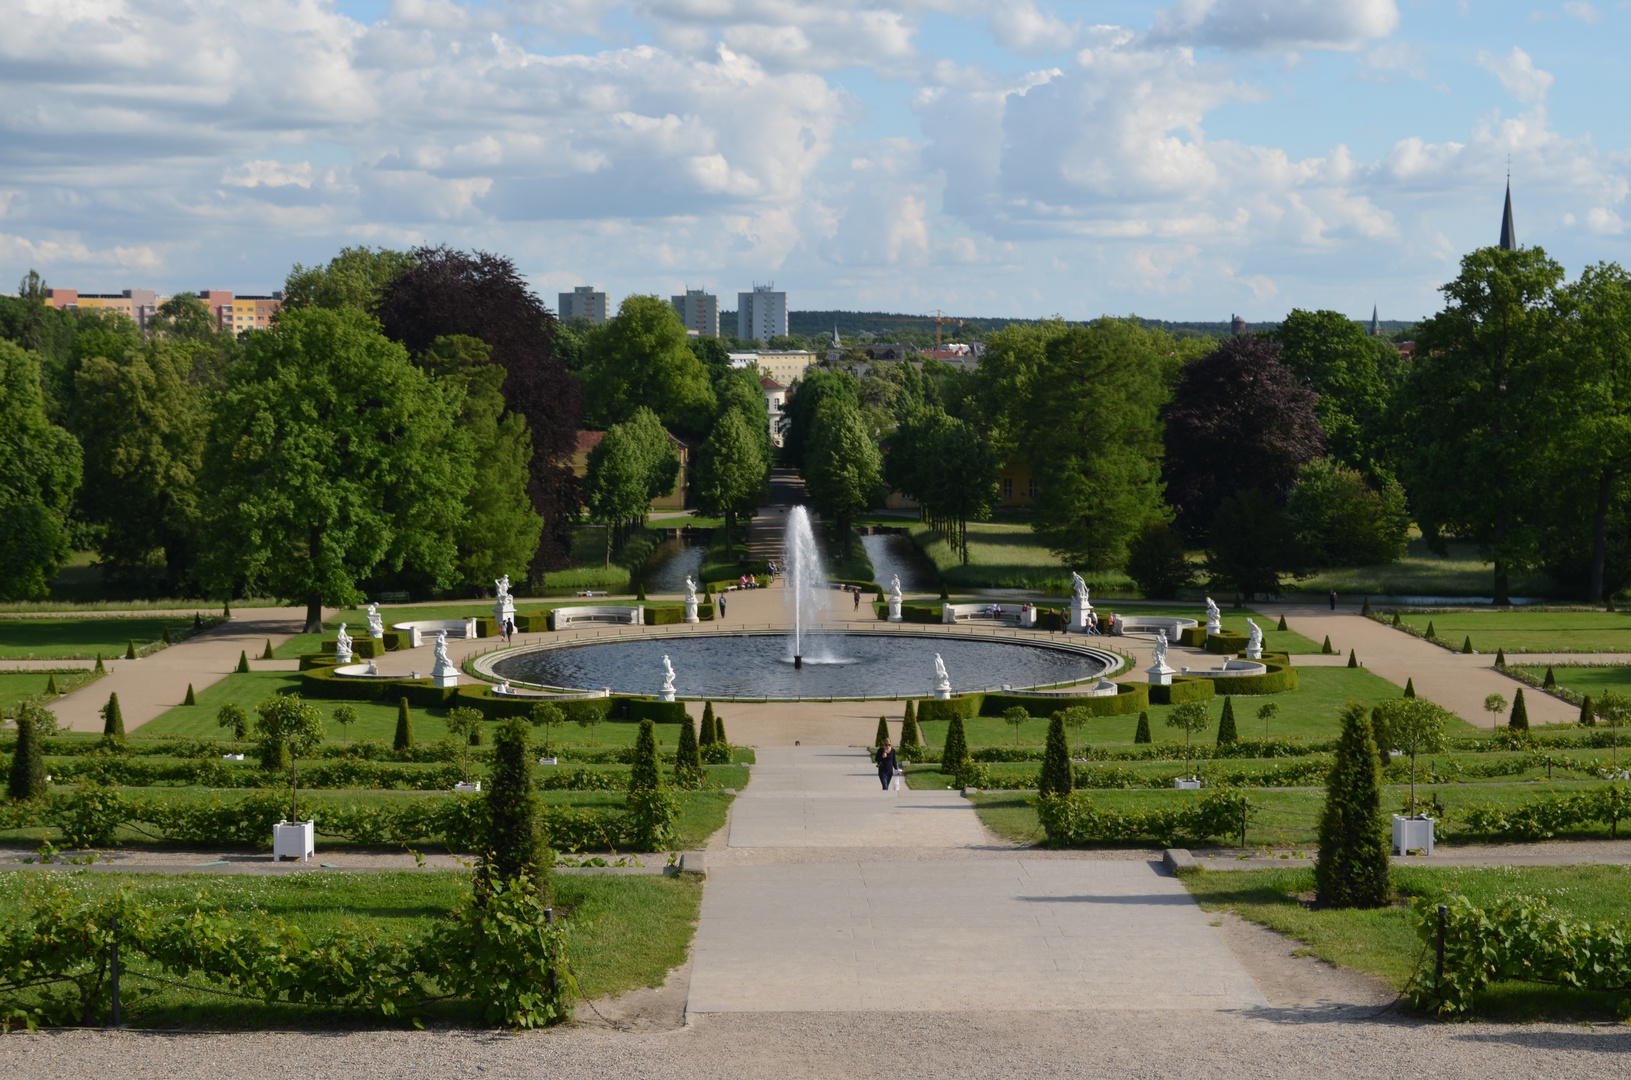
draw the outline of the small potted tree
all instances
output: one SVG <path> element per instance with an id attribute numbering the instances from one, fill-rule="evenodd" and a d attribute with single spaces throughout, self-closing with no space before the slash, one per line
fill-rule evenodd
<path id="1" fill-rule="evenodd" d="M 470 779 L 468 749 L 479 735 L 484 719 L 479 710 L 466 706 L 461 706 L 449 710 L 445 719 L 445 725 L 450 734 L 462 745 L 463 781 L 454 785 L 454 791 L 463 794 L 475 794 L 481 791 L 481 781 L 472 783 Z"/>
<path id="2" fill-rule="evenodd" d="M 543 749 L 539 760 L 539 764 L 554 765 L 558 764 L 558 759 L 551 749 L 552 729 L 564 723 L 565 715 L 559 707 L 549 702 L 538 702 L 531 707 L 529 718 L 534 727 L 542 727 L 545 733 Z"/>
<path id="3" fill-rule="evenodd" d="M 1373 711 L 1375 735 L 1379 747 L 1408 754 L 1410 761 L 1410 795 L 1406 815 L 1392 815 L 1393 852 L 1401 856 L 1413 851 L 1421 851 L 1428 855 L 1433 854 L 1435 819 L 1418 813 L 1415 789 L 1417 755 L 1422 752 L 1441 752 L 1445 747 L 1444 727 L 1449 715 L 1439 706 L 1423 698 L 1405 698 L 1383 702 Z"/>
<path id="4" fill-rule="evenodd" d="M 1619 768 L 1617 756 L 1618 728 L 1631 720 L 1631 696 L 1617 691 L 1608 691 L 1601 694 L 1594 707 L 1595 716 L 1607 723 L 1611 730 L 1611 767 L 1606 779 L 1623 781 L 1629 778 L 1626 771 Z M 1614 828 L 1617 835 L 1617 820 Z"/>
<path id="5" fill-rule="evenodd" d="M 263 761 L 281 751 L 288 753 L 291 781 L 291 804 L 288 818 L 273 826 L 273 854 L 275 862 L 286 856 L 307 859 L 314 855 L 314 819 L 301 820 L 298 815 L 298 758 L 310 754 L 322 741 L 325 733 L 322 714 L 316 706 L 303 701 L 298 693 L 272 695 L 257 706 L 256 732 L 262 744 Z"/>
<path id="6" fill-rule="evenodd" d="M 1185 763 L 1186 777 L 1174 778 L 1174 789 L 1199 789 L 1202 783 L 1193 773 L 1191 758 L 1191 737 L 1193 733 L 1205 730 L 1211 723 L 1210 713 L 1202 702 L 1186 702 L 1175 707 L 1166 720 L 1166 726 L 1185 730 Z"/>

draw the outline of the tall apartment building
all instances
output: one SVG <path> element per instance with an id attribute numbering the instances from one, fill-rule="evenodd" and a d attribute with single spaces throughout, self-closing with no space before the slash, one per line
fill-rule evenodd
<path id="1" fill-rule="evenodd" d="M 112 294 L 81 293 L 73 289 L 49 288 L 45 290 L 48 305 L 58 309 L 80 308 L 121 311 L 145 330 L 149 319 L 156 315 L 158 297 L 155 290 L 128 289 Z"/>
<path id="2" fill-rule="evenodd" d="M 274 315 L 281 307 L 283 295 L 281 291 L 275 291 L 269 294 L 235 296 L 231 291 L 215 290 L 200 290 L 198 295 L 205 301 L 217 323 L 217 329 L 236 333 L 251 329 L 266 329 L 270 327 Z"/>
<path id="3" fill-rule="evenodd" d="M 578 286 L 570 293 L 559 293 L 558 316 L 563 319 L 574 317 L 584 317 L 597 324 L 605 322 L 608 316 L 607 305 L 607 293 L 594 290 L 594 286 Z"/>
<path id="4" fill-rule="evenodd" d="M 684 295 L 671 296 L 672 303 L 689 332 L 700 336 L 719 337 L 719 298 L 700 289 L 692 290 L 688 288 Z"/>
<path id="5" fill-rule="evenodd" d="M 751 292 L 739 292 L 738 315 L 738 337 L 745 341 L 755 339 L 768 343 L 773 337 L 788 335 L 788 311 L 785 291 L 774 291 L 773 282 L 766 285 L 755 284 Z"/>

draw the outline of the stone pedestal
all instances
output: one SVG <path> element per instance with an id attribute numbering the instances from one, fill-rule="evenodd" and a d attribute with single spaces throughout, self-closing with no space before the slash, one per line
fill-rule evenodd
<path id="1" fill-rule="evenodd" d="M 515 610 L 512 596 L 505 594 L 496 601 L 494 607 L 494 617 L 501 634 L 507 622 L 515 620 Z"/>
<path id="2" fill-rule="evenodd" d="M 274 862 L 286 858 L 298 858 L 305 861 L 314 855 L 314 820 L 292 822 L 285 820 L 274 825 L 273 848 Z"/>
<path id="3" fill-rule="evenodd" d="M 665 686 L 659 690 L 659 697 L 662 702 L 672 702 L 676 700 L 676 691 L 674 687 L 670 686 Z"/>
<path id="4" fill-rule="evenodd" d="M 458 669 L 452 664 L 438 662 L 433 669 L 431 675 L 434 687 L 453 687 L 458 685 L 459 678 Z"/>
<path id="5" fill-rule="evenodd" d="M 1199 790 L 1202 786 L 1200 778 L 1175 778 L 1173 782 L 1174 789 L 1181 790 Z"/>
<path id="6" fill-rule="evenodd" d="M 1263 650 L 1260 643 L 1254 644 L 1249 643 L 1245 655 L 1248 660 L 1261 660 Z"/>
<path id="7" fill-rule="evenodd" d="M 902 603 L 900 599 L 892 597 L 888 602 L 888 612 L 887 621 L 895 623 L 899 623 L 903 621 L 902 610 Z"/>
<path id="8" fill-rule="evenodd" d="M 1171 686 L 1172 676 L 1178 673 L 1163 663 L 1159 663 L 1147 669 L 1148 681 L 1150 685 Z"/>
<path id="9" fill-rule="evenodd" d="M 471 782 L 462 782 L 456 783 L 453 790 L 457 793 L 464 794 L 479 794 L 481 791 L 481 780 Z"/>
<path id="10" fill-rule="evenodd" d="M 685 606 L 684 623 L 698 623 L 700 620 L 698 614 L 698 601 L 693 597 L 686 599 Z M 665 700 L 672 700 L 671 697 Z"/>
<path id="11" fill-rule="evenodd" d="M 353 652 L 349 641 L 347 641 L 337 642 L 336 649 L 336 666 L 349 664 L 353 662 Z"/>
<path id="12" fill-rule="evenodd" d="M 1093 609 L 1090 603 L 1085 603 L 1080 597 L 1072 598 L 1070 613 L 1069 631 L 1086 632 L 1087 626 L 1087 619 L 1092 613 Z"/>
<path id="13" fill-rule="evenodd" d="M 935 690 L 935 698 L 938 700 L 949 700 L 951 696 L 952 692 L 949 680 L 937 684 Z"/>

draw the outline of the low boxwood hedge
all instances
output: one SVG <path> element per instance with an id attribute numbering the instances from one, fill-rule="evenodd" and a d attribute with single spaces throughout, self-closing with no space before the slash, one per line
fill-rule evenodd
<path id="1" fill-rule="evenodd" d="M 1206 635 L 1205 626 L 1186 628 L 1180 632 L 1178 644 L 1184 647 L 1200 649 L 1205 647 Z"/>
<path id="2" fill-rule="evenodd" d="M 1208 700 L 1216 696 L 1213 680 L 1199 676 L 1187 676 L 1179 675 L 1173 677 L 1171 686 L 1149 685 L 1149 700 L 1152 704 L 1173 705 Z"/>
<path id="3" fill-rule="evenodd" d="M 648 605 L 644 607 L 644 621 L 646 625 L 667 625 L 684 624 L 684 607 L 683 603 L 677 606 L 666 606 L 660 607 Z M 697 612 L 699 620 L 709 621 L 714 619 L 714 603 L 698 601 Z"/>
<path id="4" fill-rule="evenodd" d="M 984 695 L 980 694 L 971 694 L 954 697 L 946 700 L 932 699 L 920 700 L 917 704 L 917 718 L 920 723 L 936 721 L 949 721 L 955 717 L 969 719 L 977 715 Z"/>
<path id="5" fill-rule="evenodd" d="M 902 603 L 902 622 L 936 624 L 942 621 L 941 605 L 911 605 Z M 888 620 L 888 605 L 885 600 L 873 604 L 879 620 Z"/>
<path id="6" fill-rule="evenodd" d="M 1150 700 L 1150 687 L 1144 683 L 1129 682 L 1118 684 L 1118 693 L 1113 697 L 1042 697 L 1029 695 L 985 693 L 977 715 L 992 717 L 1000 716 L 1010 707 L 1023 707 L 1031 715 L 1037 717 L 1051 716 L 1054 711 L 1075 707 L 1085 708 L 1090 715 L 1099 716 L 1119 715 L 1137 712 L 1148 708 Z"/>
<path id="7" fill-rule="evenodd" d="M 1217 634 L 1209 635 L 1206 639 L 1204 647 L 1208 652 L 1223 655 L 1243 654 L 1248 647 L 1248 637 L 1228 631 L 1221 631 Z"/>
<path id="8" fill-rule="evenodd" d="M 357 659 L 371 659 L 383 656 L 387 649 L 384 641 L 365 636 L 352 638 L 353 657 Z M 326 639 L 321 642 L 320 649 L 321 653 L 328 656 L 332 664 L 337 648 L 337 639 Z"/>

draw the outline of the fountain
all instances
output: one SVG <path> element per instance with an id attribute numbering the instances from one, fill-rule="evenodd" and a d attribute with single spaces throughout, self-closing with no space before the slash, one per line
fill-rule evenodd
<path id="1" fill-rule="evenodd" d="M 798 505 L 789 515 L 784 541 L 787 570 L 784 599 L 792 611 L 792 660 L 795 668 L 802 668 L 804 656 L 804 638 L 809 634 L 829 600 L 826 580 L 807 509 Z"/>

